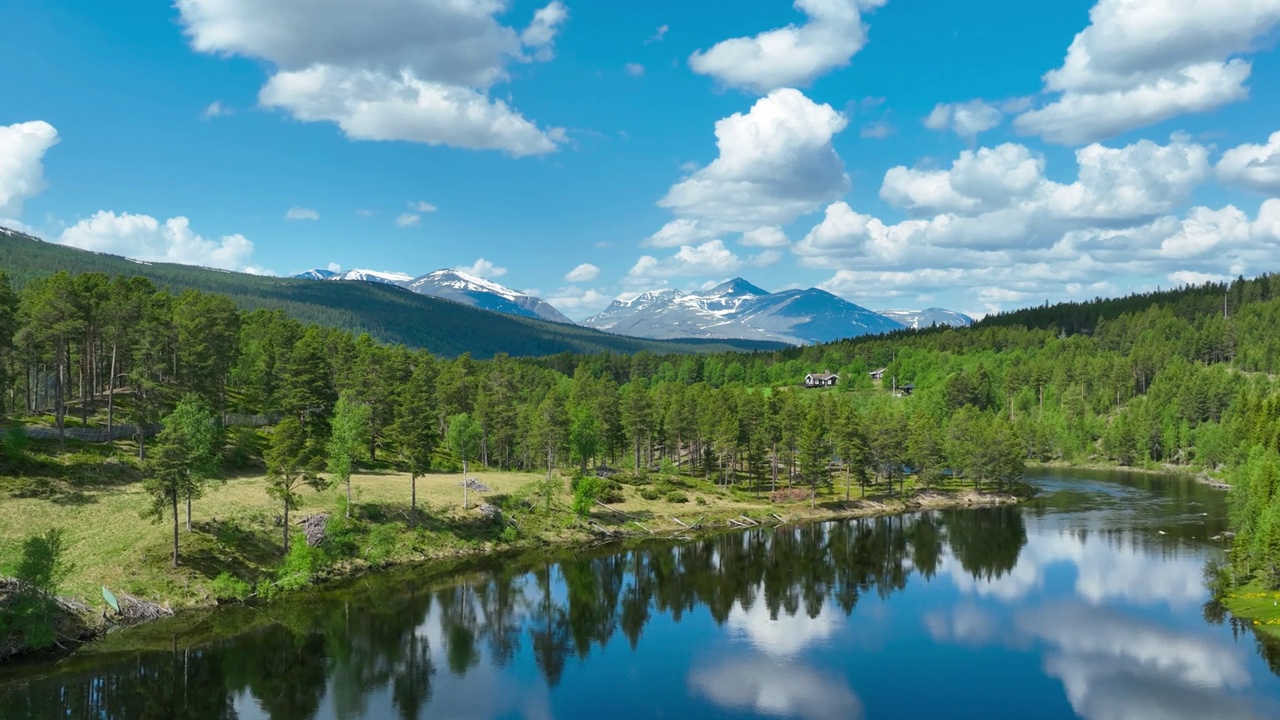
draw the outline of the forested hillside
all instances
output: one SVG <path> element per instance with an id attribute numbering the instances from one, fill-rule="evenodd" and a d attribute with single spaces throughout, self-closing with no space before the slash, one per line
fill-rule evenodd
<path id="1" fill-rule="evenodd" d="M 139 276 L 178 293 L 188 289 L 224 295 L 242 309 L 279 310 L 299 321 L 371 335 L 379 341 L 426 349 L 438 355 L 454 357 L 466 352 L 483 359 L 501 353 L 520 356 L 533 356 L 564 352 L 701 352 L 744 348 L 777 348 L 781 344 L 726 340 L 714 343 L 655 341 L 622 337 L 575 326 L 503 315 L 377 283 L 351 282 L 319 283 L 296 279 L 259 276 L 174 264 L 136 262 L 122 257 L 89 252 L 44 242 L 0 227 L 0 270 L 6 273 L 13 288 L 20 289 L 33 280 L 64 271 L 74 274 L 97 273 L 122 277 Z"/>
<path id="2" fill-rule="evenodd" d="M 990 487 L 1018 480 L 1025 461 L 1088 461 L 1124 465 L 1171 465 L 1220 471 L 1239 485 L 1233 497 L 1241 535 L 1235 559 L 1242 578 L 1263 574 L 1272 586 L 1280 581 L 1280 401 L 1273 376 L 1280 367 L 1280 306 L 1275 277 L 1125 299 L 1127 312 L 1098 311 L 1089 333 L 998 324 L 882 336 L 772 352 L 683 355 L 645 352 L 556 355 L 540 359 L 442 357 L 325 326 L 304 324 L 278 310 L 241 311 L 227 295 L 159 292 L 147 279 L 63 274 L 29 282 L 15 295 L 0 281 L 0 352 L 5 408 L 14 417 L 50 413 L 54 423 L 160 422 L 184 396 L 215 412 L 277 414 L 289 419 L 298 457 L 326 458 L 338 426 L 359 437 L 372 455 L 416 473 L 431 468 L 433 451 L 463 427 L 474 437 L 474 460 L 495 469 L 550 470 L 610 463 L 643 474 L 663 468 L 701 476 L 722 485 L 772 489 L 796 483 L 815 493 L 874 483 L 900 490 L 907 480 L 926 488 L 959 476 Z M 843 378 L 834 390 L 798 388 L 806 373 L 833 370 Z M 351 432 L 351 407 L 365 410 Z M 885 367 L 884 381 L 873 381 L 867 373 Z"/>

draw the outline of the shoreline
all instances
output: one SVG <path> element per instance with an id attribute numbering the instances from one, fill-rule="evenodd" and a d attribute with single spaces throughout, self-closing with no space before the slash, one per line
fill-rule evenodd
<path id="1" fill-rule="evenodd" d="M 450 566 L 536 552 L 594 548 L 621 543 L 652 541 L 686 541 L 713 534 L 873 517 L 890 517 L 924 511 L 979 509 L 1019 504 L 1035 496 L 1035 489 L 1022 483 L 1014 488 L 986 494 L 970 488 L 951 489 L 915 489 L 905 497 L 878 495 L 846 500 L 824 500 L 812 509 L 807 502 L 776 503 L 776 512 L 762 518 L 751 518 L 747 513 L 758 514 L 758 506 L 738 505 L 731 508 L 672 508 L 671 522 L 652 522 L 644 529 L 637 528 L 626 512 L 606 506 L 598 506 L 586 520 L 576 520 L 566 535 L 550 536 L 544 533 L 522 541 L 507 543 L 486 542 L 477 546 L 453 548 L 419 557 L 400 557 L 376 563 L 358 560 L 336 563 L 317 575 L 305 587 L 268 599 L 195 602 L 172 607 L 172 614 L 126 623 L 106 622 L 106 615 L 83 613 L 77 618 L 86 628 L 79 638 L 61 638 L 69 644 L 37 652 L 20 650 L 0 659 L 0 677 L 5 670 L 63 660 L 102 641 L 107 636 L 224 608 L 263 608 L 310 591 L 318 591 L 371 574 L 401 572 L 417 569 L 428 575 L 452 571 Z M 699 516 L 682 521 L 677 516 Z"/>

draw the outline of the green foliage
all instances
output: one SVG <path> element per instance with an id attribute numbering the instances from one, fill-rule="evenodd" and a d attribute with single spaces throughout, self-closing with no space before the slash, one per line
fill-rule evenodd
<path id="1" fill-rule="evenodd" d="M 264 458 L 268 469 L 268 492 L 282 503 L 284 512 L 282 521 L 285 555 L 289 554 L 290 534 L 289 511 L 297 506 L 297 490 L 306 485 L 319 491 L 327 482 L 314 471 L 319 464 L 318 455 L 301 423 L 296 418 L 288 417 L 279 423 L 272 434 L 271 443 Z"/>
<path id="2" fill-rule="evenodd" d="M 599 485 L 599 489 L 597 499 L 601 502 L 608 504 L 620 503 L 625 501 L 625 497 L 622 486 L 618 481 L 610 479 L 602 479 Z"/>
<path id="3" fill-rule="evenodd" d="M 655 501 L 662 497 L 662 493 L 658 490 L 654 488 L 645 488 L 640 491 L 640 496 L 644 499 L 650 501 Z"/>
<path id="4" fill-rule="evenodd" d="M 706 499 L 702 496 L 698 496 L 695 498 L 697 505 L 704 505 L 704 506 L 708 504 Z"/>
<path id="5" fill-rule="evenodd" d="M 394 525 L 380 524 L 372 527 L 366 540 L 364 555 L 367 560 L 372 563 L 379 563 L 385 560 L 392 554 L 396 547 L 398 532 Z"/>
<path id="6" fill-rule="evenodd" d="M 673 491 L 666 493 L 665 500 L 670 503 L 675 503 L 679 504 L 688 502 L 688 497 L 683 491 Z"/>
<path id="7" fill-rule="evenodd" d="M 24 459 L 30 441 L 21 423 L 13 423 L 6 428 L 0 439 L 0 455 L 9 466 L 15 467 L 21 464 Z"/>
<path id="8" fill-rule="evenodd" d="M 72 568 L 65 556 L 67 551 L 61 530 L 50 530 L 42 534 L 30 536 L 22 542 L 16 564 L 9 570 L 20 583 L 7 597 L 0 595 L 0 646 L 9 645 L 37 650 L 49 647 L 56 641 L 60 609 L 53 600 L 58 584 Z"/>
<path id="9" fill-rule="evenodd" d="M 17 563 L 12 571 L 14 578 L 46 594 L 55 594 L 59 582 L 66 577 L 72 566 L 66 556 L 67 552 L 66 543 L 61 529 L 51 529 L 42 534 L 28 537 L 22 542 Z"/>
<path id="10" fill-rule="evenodd" d="M 582 518 L 588 517 L 596 501 L 602 494 L 604 488 L 602 480 L 594 476 L 585 476 L 580 479 L 573 490 L 573 499 L 570 507 L 576 515 Z"/>
<path id="11" fill-rule="evenodd" d="M 274 581 L 263 581 L 257 593 L 268 598 L 281 594 L 300 590 L 312 584 L 316 576 L 324 567 L 323 554 L 316 549 L 309 547 L 300 534 L 296 542 L 290 543 L 290 548 L 278 570 Z"/>
<path id="12" fill-rule="evenodd" d="M 227 600 L 242 601 L 248 598 L 253 592 L 253 587 L 247 582 L 229 573 L 224 571 L 215 578 L 211 585 L 212 594 L 219 600 Z"/>

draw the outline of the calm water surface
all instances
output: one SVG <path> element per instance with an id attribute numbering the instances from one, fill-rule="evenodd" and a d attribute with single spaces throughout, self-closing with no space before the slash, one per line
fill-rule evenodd
<path id="1" fill-rule="evenodd" d="M 256 610 L 238 609 L 117 638 L 147 649 L 113 650 L 111 643 L 56 665 L 28 667 L 0 679 L 0 717 L 6 718 L 562 718 L 984 718 L 1280 718 L 1280 682 L 1264 657 L 1280 657 L 1206 607 L 1201 568 L 1219 546 L 1207 538 L 1225 529 L 1225 494 L 1186 480 L 1148 476 L 1054 471 L 1033 476 L 1042 496 L 1019 508 L 947 512 L 724 535 L 691 543 L 651 545 L 640 550 L 566 554 L 550 562 L 473 567 L 441 578 L 397 577 L 360 581 L 315 597 Z"/>

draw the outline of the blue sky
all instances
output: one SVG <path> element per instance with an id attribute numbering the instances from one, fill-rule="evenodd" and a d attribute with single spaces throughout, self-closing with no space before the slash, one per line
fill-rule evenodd
<path id="1" fill-rule="evenodd" d="M 180 0 L 174 4 L 11 0 L 0 7 L 5 100 L 0 106 L 0 221 L 54 241 L 136 257 L 284 274 L 330 265 L 421 274 L 443 267 L 465 267 L 511 287 L 535 291 L 576 319 L 600 310 L 614 297 L 662 286 L 690 289 L 740 274 L 767 289 L 819 286 L 873 309 L 943 306 L 972 313 L 1275 270 L 1280 229 L 1280 69 L 1276 49 L 1280 0 L 1128 0 L 955 3 L 890 0 L 606 3 L 480 0 Z"/>

